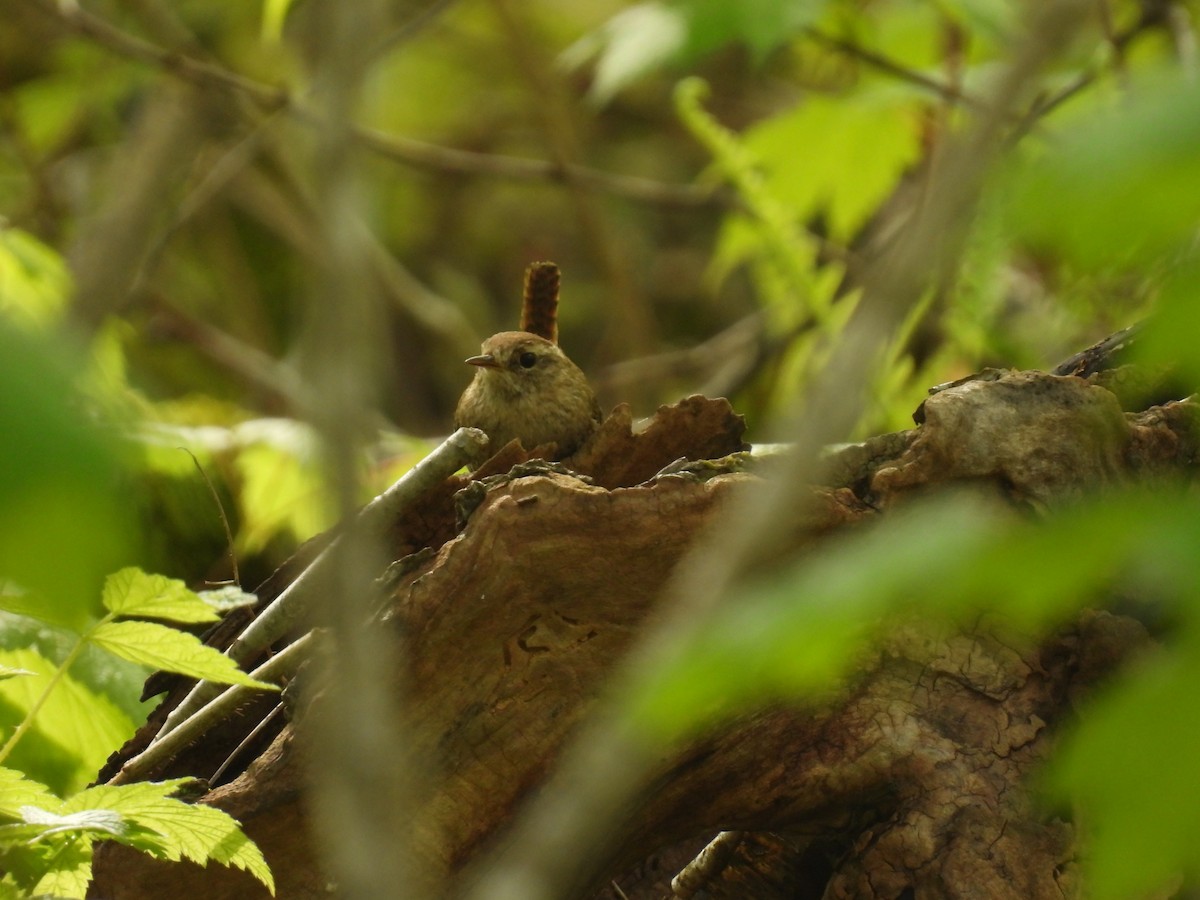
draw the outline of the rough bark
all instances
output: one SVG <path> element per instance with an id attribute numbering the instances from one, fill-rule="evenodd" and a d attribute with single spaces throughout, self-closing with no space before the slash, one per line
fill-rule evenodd
<path id="1" fill-rule="evenodd" d="M 899 618 L 860 661 L 851 683 L 803 705 L 776 705 L 722 726 L 665 761 L 628 820 L 590 892 L 596 896 L 662 897 L 682 868 L 679 897 L 1057 898 L 1077 895 L 1072 826 L 1034 809 L 1026 778 L 1047 755 L 1074 699 L 1147 639 L 1141 626 L 1126 617 L 1089 613 L 1039 646 L 1008 642 L 1001 627 L 951 631 Z M 404 642 L 414 738 L 431 771 L 415 823 L 421 853 L 449 883 L 501 837 L 521 804 L 542 782 L 568 737 L 596 702 L 612 669 L 654 610 L 661 587 L 696 535 L 721 517 L 725 500 L 752 477 L 737 460 L 655 479 L 655 473 L 679 457 L 713 460 L 741 448 L 741 424 L 724 403 L 690 397 L 635 436 L 620 409 L 568 465 L 595 477 L 591 484 L 563 472 L 520 468 L 492 480 L 525 456 L 512 446 L 475 474 L 459 525 L 450 500 L 466 479 L 454 479 L 411 521 L 396 524 L 396 556 L 425 550 L 392 573 L 388 610 L 381 623 Z M 846 448 L 831 461 L 826 485 L 814 488 L 816 502 L 794 528 L 794 547 L 812 549 L 832 531 L 864 522 L 916 492 L 962 481 L 983 485 L 1021 507 L 1037 510 L 1099 487 L 1160 472 L 1195 469 L 1197 407 L 1176 402 L 1126 414 L 1112 393 L 1082 378 L 1031 373 L 996 373 L 939 391 L 926 401 L 918 428 Z M 328 889 L 307 834 L 300 717 L 267 736 L 204 799 L 238 816 L 272 864 L 282 898 L 324 897 Z M 176 894 L 223 898 L 266 896 L 240 873 L 163 863 L 108 847 L 97 859 L 94 897 L 131 900 Z M 161 773 L 210 777 L 263 710 L 254 709 L 175 760 Z M 720 832 L 728 832 L 706 856 L 697 855 Z"/>

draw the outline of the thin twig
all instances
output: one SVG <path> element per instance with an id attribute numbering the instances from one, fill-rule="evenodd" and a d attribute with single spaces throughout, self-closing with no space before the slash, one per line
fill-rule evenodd
<path id="1" fill-rule="evenodd" d="M 186 447 L 180 447 L 179 449 L 188 454 L 205 483 L 216 506 L 226 537 L 233 578 L 233 584 L 241 586 L 238 564 L 232 531 L 222 502 L 211 479 L 194 453 Z"/>
<path id="2" fill-rule="evenodd" d="M 254 694 L 259 693 L 262 689 L 241 685 L 234 685 L 217 691 L 213 700 L 179 723 L 169 735 L 162 736 L 141 753 L 128 760 L 108 783 L 113 785 L 135 782 L 148 776 L 213 727 L 226 720 Z M 273 684 L 294 673 L 308 657 L 315 639 L 316 632 L 311 632 L 298 639 L 249 674 L 258 680 Z"/>
<path id="3" fill-rule="evenodd" d="M 861 61 L 881 71 L 929 91 L 952 103 L 959 103 L 980 110 L 986 110 L 985 102 L 955 85 L 942 82 L 938 79 L 909 67 L 876 51 L 867 49 L 848 39 L 830 35 L 815 27 L 809 26 L 803 32 L 818 43 Z"/>
<path id="4" fill-rule="evenodd" d="M 241 753 L 255 741 L 278 717 L 285 709 L 283 701 L 280 701 L 254 727 L 226 757 L 221 764 L 208 780 L 210 786 L 217 785 L 224 774 Z"/>
<path id="5" fill-rule="evenodd" d="M 1030 106 L 1007 139 L 1010 144 L 1015 144 L 1027 135 L 1045 117 L 1098 80 L 1105 70 L 1104 64 L 1097 64 L 1085 70 L 1053 94 L 1036 99 Z M 1145 6 L 1138 20 L 1124 30 L 1112 35 L 1108 41 L 1116 56 L 1123 55 L 1132 41 L 1151 28 L 1163 24 L 1165 13 L 1156 7 Z"/>
<path id="6" fill-rule="evenodd" d="M 351 126 L 350 134 L 358 144 L 379 155 L 407 165 L 449 173 L 576 185 L 643 203 L 683 209 L 735 205 L 735 201 L 725 193 L 709 186 L 661 182 L 646 178 L 606 172 L 583 165 L 476 152 L 444 147 L 362 126 Z M 38 8 L 76 33 L 121 56 L 154 66 L 186 82 L 241 94 L 268 112 L 283 110 L 300 122 L 320 128 L 328 124 L 322 116 L 284 88 L 257 81 L 214 63 L 161 47 L 124 31 L 76 5 L 55 3 L 51 0 L 34 0 Z"/>

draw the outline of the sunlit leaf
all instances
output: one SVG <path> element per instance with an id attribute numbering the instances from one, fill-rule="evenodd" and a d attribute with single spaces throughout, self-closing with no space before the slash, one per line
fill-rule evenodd
<path id="1" fill-rule="evenodd" d="M 92 877 L 93 841 L 89 836 L 84 835 L 58 850 L 53 860 L 53 868 L 37 882 L 33 892 L 36 897 L 46 896 L 58 898 L 85 898 Z"/>
<path id="2" fill-rule="evenodd" d="M 236 821 L 226 813 L 210 806 L 188 804 L 169 796 L 189 780 L 177 779 L 166 782 L 115 786 L 97 785 L 64 802 L 62 812 L 89 809 L 110 810 L 161 837 L 160 847 L 141 847 L 166 859 L 190 859 L 202 865 L 210 861 L 243 869 L 260 881 L 274 894 L 273 877 L 259 849 L 241 830 Z"/>
<path id="3" fill-rule="evenodd" d="M 110 754 L 134 733 L 135 723 L 109 698 L 96 692 L 69 673 L 62 678 L 38 713 L 32 728 L 15 747 L 5 764 L 28 773 L 63 794 L 76 790 L 89 782 Z M 0 650 L 0 664 L 32 671 L 33 675 L 0 682 L 0 726 L 7 737 L 38 699 L 57 667 L 32 650 Z M 28 801 L 37 805 L 46 805 L 37 801 Z"/>
<path id="4" fill-rule="evenodd" d="M 70 288 L 70 278 L 63 260 L 56 252 L 28 233 L 0 222 L 0 312 L 25 325 L 43 327 L 56 323 L 65 309 Z"/>
<path id="5" fill-rule="evenodd" d="M 47 806 L 56 805 L 60 801 L 46 786 L 30 779 L 25 773 L 6 767 L 0 767 L 0 815 L 16 820 L 21 820 L 20 808 L 29 805 Z"/>
<path id="6" fill-rule="evenodd" d="M 255 680 L 241 671 L 231 659 L 213 648 L 206 646 L 193 635 L 151 622 L 122 622 L 103 623 L 91 633 L 90 639 L 95 645 L 130 661 L 167 671 L 227 684 L 239 684 L 270 690 L 279 690 L 277 686 Z"/>
<path id="7" fill-rule="evenodd" d="M 272 538 L 282 533 L 303 541 L 333 524 L 327 512 L 320 470 L 314 460 L 311 436 L 296 423 L 276 422 L 275 432 L 239 451 L 235 463 L 242 480 L 240 500 L 244 528 L 238 536 L 238 550 L 248 553 L 262 549 Z"/>
<path id="8" fill-rule="evenodd" d="M 184 623 L 196 623 L 217 621 L 219 617 L 212 607 L 202 600 L 181 581 L 147 573 L 133 567 L 127 567 L 108 577 L 105 583 L 102 600 L 106 608 L 119 615 L 163 619 Z"/>

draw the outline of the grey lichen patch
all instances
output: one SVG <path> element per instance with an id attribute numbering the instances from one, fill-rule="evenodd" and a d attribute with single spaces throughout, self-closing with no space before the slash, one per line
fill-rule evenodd
<path id="1" fill-rule="evenodd" d="M 483 501 L 491 488 L 525 477 L 554 474 L 567 476 L 589 485 L 594 484 L 594 480 L 589 477 L 575 472 L 563 464 L 539 459 L 533 459 L 514 466 L 506 473 L 494 475 L 470 482 L 467 486 L 456 492 L 454 496 L 457 527 L 460 532 L 470 517 Z"/>
<path id="2" fill-rule="evenodd" d="M 380 577 L 376 580 L 376 586 L 384 595 L 392 590 L 409 574 L 424 566 L 428 562 L 436 556 L 436 550 L 431 547 L 426 547 L 391 563 Z"/>
<path id="3" fill-rule="evenodd" d="M 682 458 L 666 466 L 655 475 L 655 479 L 670 476 L 682 477 L 697 483 L 701 483 L 722 475 L 743 473 L 754 469 L 761 462 L 749 451 L 740 451 L 712 460 L 690 460 Z"/>
<path id="4" fill-rule="evenodd" d="M 917 432 L 909 430 L 878 435 L 861 442 L 834 445 L 826 449 L 822 459 L 824 471 L 820 482 L 832 487 L 852 487 L 871 476 L 876 470 L 900 457 Z"/>

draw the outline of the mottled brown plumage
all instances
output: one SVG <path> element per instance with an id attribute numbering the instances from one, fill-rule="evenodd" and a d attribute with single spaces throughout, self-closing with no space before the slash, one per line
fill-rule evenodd
<path id="1" fill-rule="evenodd" d="M 518 331 L 497 333 L 483 343 L 480 355 L 465 360 L 478 368 L 474 378 L 461 397 L 455 413 L 455 426 L 480 428 L 489 436 L 493 453 L 515 438 L 529 450 L 548 444 L 555 444 L 554 458 L 562 458 L 576 450 L 595 428 L 601 417 L 599 404 L 582 371 L 551 341 L 532 333 Z"/>

